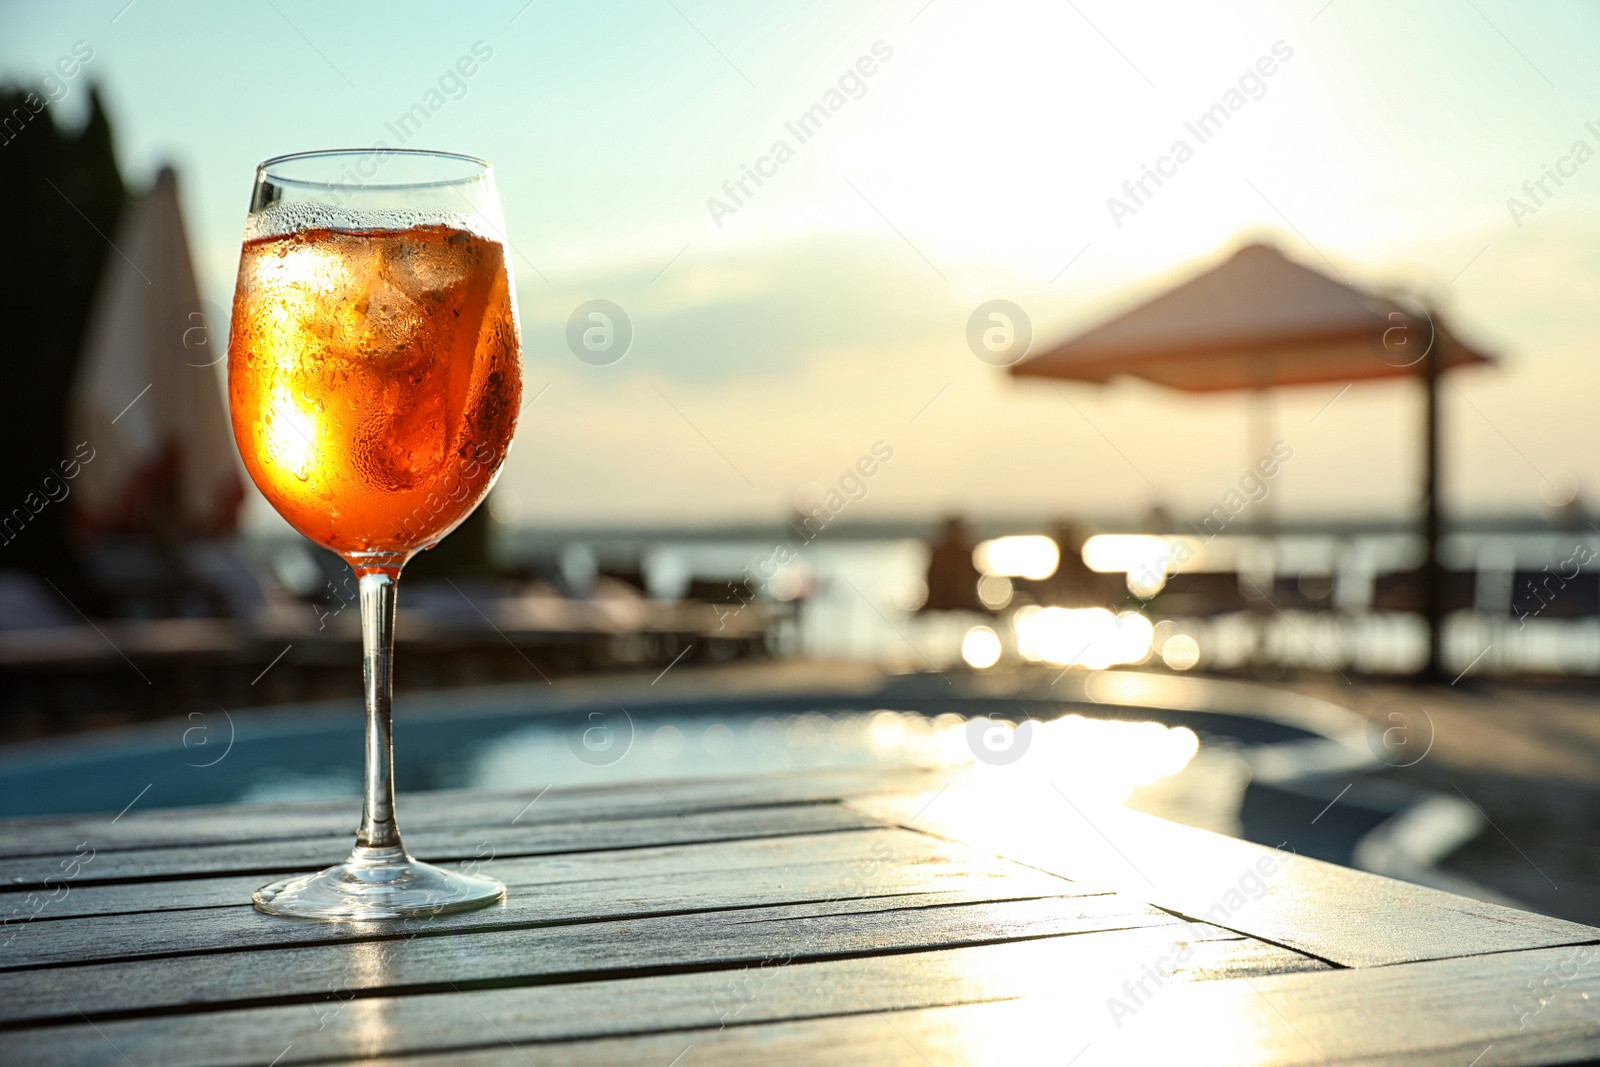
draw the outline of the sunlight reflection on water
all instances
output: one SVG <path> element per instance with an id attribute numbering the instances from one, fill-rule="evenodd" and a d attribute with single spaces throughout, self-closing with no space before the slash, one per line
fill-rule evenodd
<path id="1" fill-rule="evenodd" d="M 1046 722 L 1016 723 L 946 714 L 931 718 L 911 713 L 883 710 L 857 714 L 765 715 L 741 722 L 640 717 L 627 721 L 633 735 L 614 759 L 599 766 L 570 752 L 566 733 L 551 724 L 532 725 L 475 745 L 464 764 L 463 788 L 508 789 L 617 781 L 871 766 L 1001 764 L 1015 774 L 1042 774 L 1104 801 L 1121 803 L 1136 789 L 1181 772 L 1196 757 L 1200 741 L 1190 729 L 1159 724 L 1094 719 L 1073 715 Z"/>

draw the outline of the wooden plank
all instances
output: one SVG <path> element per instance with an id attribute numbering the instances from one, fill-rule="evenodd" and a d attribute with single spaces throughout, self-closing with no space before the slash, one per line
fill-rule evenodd
<path id="1" fill-rule="evenodd" d="M 584 880 L 646 878 L 681 874 L 706 876 L 732 863 L 742 870 L 757 870 L 766 878 L 768 868 L 858 860 L 882 842 L 903 862 L 962 861 L 999 870 L 990 855 L 942 839 L 876 825 L 862 830 L 750 838 L 714 844 L 705 842 L 540 856 L 488 858 L 483 867 L 516 886 L 529 887 Z M 67 918 L 200 908 L 240 907 L 265 880 L 260 874 L 143 882 L 70 885 L 65 894 L 55 894 L 34 921 L 47 922 Z M 1073 892 L 1104 891 L 1059 879 L 1059 888 L 1074 886 Z M 1005 864 L 1004 871 L 1034 874 L 1030 869 Z M 11 933 L 0 925 L 0 942 Z"/>
<path id="2" fill-rule="evenodd" d="M 0 974 L 0 1017 L 8 1023 L 86 1019 L 96 1022 L 164 1010 L 194 1010 L 273 1002 L 316 1004 L 330 997 L 425 993 L 497 985 L 537 985 L 678 971 L 758 966 L 771 956 L 801 960 L 869 955 L 1175 924 L 1169 915 L 1108 896 L 985 901 L 957 892 L 932 892 L 878 899 L 846 900 L 533 927 L 398 938 L 173 957 Z"/>
<path id="3" fill-rule="evenodd" d="M 508 791 L 436 791 L 401 794 L 398 807 L 402 831 L 409 835 L 419 830 L 508 824 L 527 825 L 723 810 L 754 805 L 813 804 L 887 791 L 914 792 L 938 787 L 950 775 L 948 770 L 876 768 L 762 777 L 758 776 Z M 72 853 L 84 841 L 101 851 L 124 848 L 182 847 L 298 838 L 301 832 L 313 836 L 353 836 L 359 817 L 359 799 L 343 799 L 142 810 L 135 806 L 122 815 L 58 816 L 0 819 L 0 857 Z"/>
<path id="4" fill-rule="evenodd" d="M 73 962 L 243 950 L 301 944 L 346 942 L 462 931 L 844 898 L 959 891 L 974 900 L 1035 895 L 1084 895 L 1090 888 L 905 831 L 882 830 L 866 833 L 795 838 L 704 845 L 667 854 L 658 849 L 637 863 L 628 852 L 583 854 L 583 858 L 495 860 L 480 867 L 509 884 L 507 901 L 493 908 L 404 922 L 340 924 L 305 922 L 264 915 L 246 904 L 192 911 L 149 911 L 31 923 L 15 928 L 15 938 L 0 957 L 0 969 L 11 970 Z M 145 888 L 153 894 L 174 883 L 157 883 Z"/>
<path id="5" fill-rule="evenodd" d="M 1068 989 L 1081 996 L 1086 980 L 1113 975 L 1116 982 L 1172 952 L 1175 927 L 1165 926 L 1036 939 L 1005 944 L 812 963 L 789 963 L 769 948 L 754 967 L 531 987 L 353 998 L 336 993 L 337 973 L 303 976 L 324 983 L 329 997 L 319 1002 L 106 1021 L 90 1026 L 82 1022 L 0 1032 L 0 1061 L 49 1065 L 117 1062 L 160 1063 L 169 1067 L 279 1063 L 279 1067 L 337 1057 L 360 1058 L 478 1047 L 491 1057 L 503 1048 L 519 1067 L 544 1062 L 557 1050 L 546 1043 L 695 1028 L 739 1030 L 751 1023 L 1035 996 Z M 1258 976 L 1323 966 L 1298 954 L 1210 929 L 1191 942 L 1194 955 L 1167 980 L 1169 984 L 1230 975 Z M 576 1062 L 633 1062 L 632 1058 L 608 1059 L 604 1048 L 597 1057 Z M 688 1043 L 688 1038 L 653 1064 L 660 1067 Z M 438 1063 L 466 1062 L 453 1050 Z M 839 1063 L 837 1045 L 829 1062 Z"/>
<path id="6" fill-rule="evenodd" d="M 1063 995 L 746 1026 L 681 1031 L 556 1045 L 499 1043 L 471 1051 L 384 1059 L 397 1067 L 525 1067 L 531 1054 L 542 1067 L 612 1064 L 662 1064 L 675 1057 L 695 1067 L 733 1067 L 753 1063 L 807 1067 L 833 1067 L 848 1048 L 851 1061 L 901 1067 L 962 1067 L 1065 1062 L 1075 1067 L 1121 1067 L 1128 1064 L 1181 1064 L 1187 1067 L 1309 1067 L 1334 1063 L 1386 1067 L 1523 1067 L 1600 1063 L 1600 996 L 1592 977 L 1582 991 L 1564 986 L 1534 1015 L 1516 980 L 1539 982 L 1571 969 L 1570 948 L 1515 954 L 1509 968 L 1497 966 L 1495 957 L 1424 963 L 1382 969 L 1246 978 L 1171 987 L 1117 1029 L 1093 999 Z"/>
<path id="7" fill-rule="evenodd" d="M 41 890 L 35 895 L 20 893 L 0 894 L 0 946 L 13 943 L 13 935 L 22 925 L 91 916 L 114 916 L 131 912 L 183 910 L 235 906 L 250 899 L 252 893 L 264 883 L 261 875 L 235 875 L 211 878 L 192 878 L 169 881 L 68 885 L 64 893 Z M 0 948 L 0 960 L 9 953 Z"/>
<path id="8" fill-rule="evenodd" d="M 864 798 L 846 802 L 847 807 L 892 823 L 938 834 L 1067 877 L 1089 873 L 1140 900 L 1351 968 L 1600 941 L 1600 929 L 1458 896 L 1282 852 L 1119 808 L 1088 806 L 1050 785 L 1017 778 L 1002 782 L 987 774 L 928 795 Z M 1015 818 L 1016 811 L 1048 813 L 1027 821 Z"/>
<path id="9" fill-rule="evenodd" d="M 429 830 L 405 834 L 406 845 L 417 857 L 439 863 L 478 860 L 488 855 L 507 856 L 548 854 L 836 831 L 851 831 L 881 826 L 878 821 L 829 803 L 803 806 L 749 807 L 687 815 L 673 813 L 611 820 Z M 347 858 L 354 843 L 353 834 L 249 842 L 97 852 L 78 866 L 72 885 L 246 872 L 276 875 L 319 869 Z M 58 887 L 73 854 L 17 857 L 0 862 L 0 877 L 11 892 Z M 0 917 L 8 913 L 0 893 Z"/>

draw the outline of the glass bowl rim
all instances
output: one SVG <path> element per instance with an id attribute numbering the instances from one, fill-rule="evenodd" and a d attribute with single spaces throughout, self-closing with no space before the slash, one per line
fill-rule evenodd
<path id="1" fill-rule="evenodd" d="M 409 189 L 463 185 L 481 181 L 492 176 L 494 166 L 482 158 L 463 153 L 439 150 L 377 147 L 343 148 L 319 149 L 281 154 L 262 161 L 256 168 L 257 181 L 270 180 L 275 184 L 317 189 L 344 189 L 357 188 L 371 190 Z M 320 157 L 366 157 L 380 154 L 390 156 L 432 157 L 472 165 L 475 169 L 470 173 L 455 177 L 393 182 L 373 182 L 361 180 L 359 176 L 353 181 L 306 179 L 271 172 L 273 167 L 281 164 Z"/>

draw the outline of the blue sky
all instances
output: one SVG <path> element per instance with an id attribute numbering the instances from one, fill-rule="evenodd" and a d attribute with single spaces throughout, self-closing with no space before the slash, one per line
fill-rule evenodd
<path id="1" fill-rule="evenodd" d="M 1600 379 L 1593 343 L 1600 320 L 1600 160 L 1585 164 L 1518 226 L 1505 202 L 1582 139 L 1600 150 L 1600 72 L 1593 63 L 1600 13 L 1579 2 L 1311 0 L 1262 3 L 960 2 L 737 4 L 706 0 L 361 7 L 284 0 L 236 5 L 115 0 L 109 3 L 0 6 L 0 74 L 34 82 L 80 39 L 96 52 L 55 110 L 71 122 L 90 78 L 104 88 L 127 172 L 141 183 L 165 160 L 177 165 L 205 296 L 227 304 L 253 164 L 283 151 L 371 143 L 479 41 L 494 53 L 411 143 L 476 153 L 496 163 L 518 278 L 530 393 L 550 387 L 528 414 L 502 484 L 501 512 L 528 522 L 615 519 L 694 521 L 777 516 L 804 487 L 827 483 L 880 438 L 897 450 L 859 514 L 919 514 L 957 506 L 984 512 L 1136 514 L 1157 500 L 1179 515 L 1206 510 L 1253 458 L 1241 398 L 1191 399 L 1134 383 L 1069 389 L 1070 406 L 1047 386 L 1014 384 L 966 350 L 965 320 L 977 304 L 1001 296 L 1026 308 L 1044 344 L 1214 260 L 1246 237 L 1269 237 L 1312 266 L 1430 294 L 1466 334 L 1506 357 L 1501 369 L 1463 376 L 1448 396 L 1449 499 L 1466 510 L 1536 509 L 1546 477 L 1600 491 L 1600 428 L 1591 414 Z M 1297 450 L 1277 489 L 1282 514 L 1402 513 L 1415 498 L 1418 398 L 1403 385 L 1360 385 L 1312 422 L 1338 388 L 1285 390 L 1276 404 L 1277 433 Z M 1106 205 L 1279 43 L 1290 52 L 1229 123 L 1118 227 Z M 635 321 L 634 347 L 613 366 L 588 366 L 565 349 L 566 317 L 594 297 L 619 302 Z M 819 101 L 878 43 L 890 53 L 818 135 L 800 145 L 784 126 Z M 783 138 L 795 152 L 719 226 L 706 203 Z"/>

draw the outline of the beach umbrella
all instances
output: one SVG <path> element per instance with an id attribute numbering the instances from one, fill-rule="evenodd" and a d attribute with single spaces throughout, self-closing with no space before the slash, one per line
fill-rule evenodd
<path id="1" fill-rule="evenodd" d="M 172 169 L 163 167 L 151 189 L 128 204 L 115 234 L 115 254 L 107 256 L 90 314 L 83 355 L 69 402 L 69 430 L 81 464 L 72 489 L 75 525 L 86 534 L 158 534 L 175 538 L 209 537 L 233 532 L 243 492 L 221 380 L 227 335 L 225 313 L 200 301 Z"/>
<path id="2" fill-rule="evenodd" d="M 1287 386 L 1350 384 L 1368 380 L 1403 378 L 1421 382 L 1425 395 L 1423 515 L 1423 595 L 1430 628 L 1429 676 L 1441 675 L 1440 641 L 1443 601 L 1439 558 L 1439 378 L 1447 368 L 1493 363 L 1492 357 L 1458 340 L 1436 314 L 1404 298 L 1370 293 L 1291 260 L 1269 244 L 1249 244 L 1217 266 L 1010 368 L 1013 376 L 1102 383 L 1127 375 L 1188 392 L 1263 391 Z"/>

